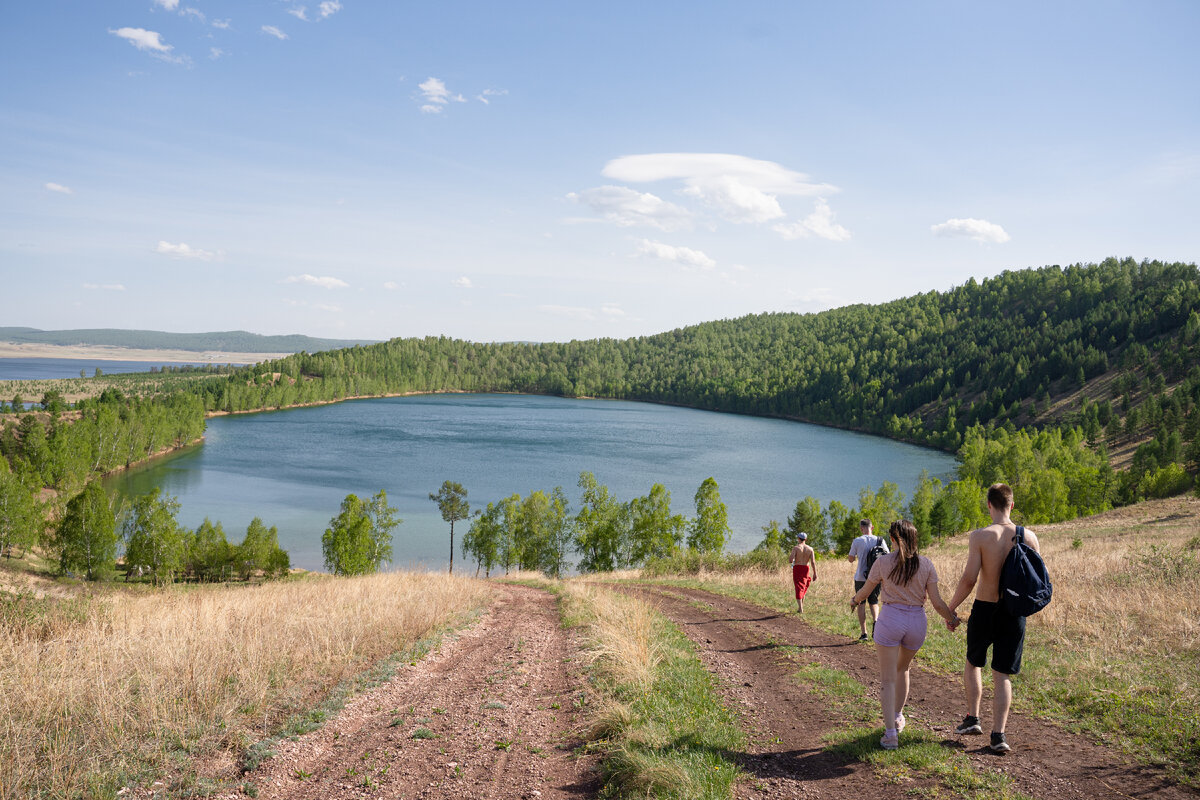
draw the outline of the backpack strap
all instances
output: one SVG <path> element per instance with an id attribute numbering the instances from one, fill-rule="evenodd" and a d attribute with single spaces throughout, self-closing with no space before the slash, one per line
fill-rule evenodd
<path id="1" fill-rule="evenodd" d="M 1023 526 L 1018 525 L 1016 528 L 1015 540 L 1014 540 L 1016 544 L 1024 544 L 1024 530 Z"/>

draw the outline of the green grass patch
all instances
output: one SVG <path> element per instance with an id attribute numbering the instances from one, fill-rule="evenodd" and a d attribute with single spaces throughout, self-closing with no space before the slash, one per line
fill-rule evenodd
<path id="1" fill-rule="evenodd" d="M 965 753 L 960 750 L 945 746 L 935 735 L 910 727 L 901 734 L 900 747 L 896 750 L 883 750 L 879 743 L 881 728 L 855 727 L 842 730 L 826 738 L 829 750 L 847 759 L 868 763 L 885 782 L 900 787 L 908 785 L 910 793 L 940 798 L 945 790 L 955 797 L 976 800 L 1031 800 L 1028 796 L 1016 790 L 1011 779 L 1004 774 L 975 770 Z"/>
<path id="2" fill-rule="evenodd" d="M 599 660 L 590 669 L 590 683 L 601 699 L 596 700 L 587 749 L 602 753 L 603 798 L 641 797 L 719 800 L 731 797 L 734 784 L 742 776 L 735 759 L 747 747 L 747 739 L 736 717 L 722 703 L 713 677 L 700 662 L 694 646 L 679 629 L 659 614 L 654 614 L 652 637 L 661 655 L 648 686 L 618 682 Z M 563 602 L 565 617 L 585 621 L 594 614 L 583 602 Z"/>

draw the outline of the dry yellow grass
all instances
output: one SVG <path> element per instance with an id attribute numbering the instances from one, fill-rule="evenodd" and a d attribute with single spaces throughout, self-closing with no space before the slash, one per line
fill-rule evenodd
<path id="1" fill-rule="evenodd" d="M 115 593 L 95 600 L 61 619 L 23 625 L 10 619 L 0 633 L 0 798 L 76 796 L 108 782 L 112 776 L 162 768 L 167 754 L 185 747 L 192 756 L 240 749 L 266 735 L 287 716 L 311 705 L 333 686 L 487 602 L 490 591 L 482 581 L 414 573 L 393 573 L 357 578 L 322 578 L 252 587 L 179 588 L 141 595 Z"/>
<path id="2" fill-rule="evenodd" d="M 599 587 L 569 581 L 561 584 L 563 597 L 567 603 L 588 609 L 588 655 L 596 662 L 601 662 L 603 671 L 618 684 L 645 690 L 653 683 L 656 669 L 663 659 L 662 640 L 655 635 L 656 617 L 647 603 Z"/>

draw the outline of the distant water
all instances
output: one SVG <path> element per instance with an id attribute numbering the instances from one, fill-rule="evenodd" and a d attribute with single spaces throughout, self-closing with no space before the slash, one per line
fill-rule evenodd
<path id="1" fill-rule="evenodd" d="M 937 478 L 949 475 L 956 464 L 950 455 L 885 439 L 807 424 L 643 403 L 530 396 L 448 394 L 350 401 L 326 406 L 209 419 L 206 443 L 108 480 L 108 488 L 138 495 L 158 486 L 181 501 L 180 522 L 194 528 L 206 516 L 222 522 L 230 541 L 239 541 L 255 515 L 280 529 L 280 541 L 298 567 L 322 569 L 320 538 L 347 493 L 368 496 L 383 488 L 405 522 L 394 533 L 394 564 L 444 569 L 448 559 L 449 529 L 428 497 L 447 479 L 464 484 L 473 509 L 508 496 L 562 486 L 577 511 L 579 472 L 590 471 L 623 502 L 646 494 L 656 481 L 671 490 L 672 511 L 693 517 L 695 489 L 710 475 L 717 480 L 733 532 L 728 548 L 746 552 L 762 539 L 761 527 L 773 519 L 783 524 L 804 495 L 856 505 L 859 488 L 893 480 L 907 496 L 924 468 Z M 460 521 L 455 527 L 456 565 L 464 565 L 459 545 L 468 525 Z"/>
<path id="2" fill-rule="evenodd" d="M 47 358 L 0 358 L 0 380 L 29 380 L 75 378 L 80 377 L 81 369 L 87 377 L 92 377 L 98 367 L 104 374 L 118 374 L 142 372 L 149 372 L 152 367 L 193 365 L 202 366 L 205 362 L 175 362 L 169 361 L 157 362 L 93 359 Z"/>

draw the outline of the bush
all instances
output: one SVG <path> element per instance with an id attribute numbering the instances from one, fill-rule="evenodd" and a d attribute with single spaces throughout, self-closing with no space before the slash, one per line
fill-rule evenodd
<path id="1" fill-rule="evenodd" d="M 1138 483 L 1138 494 L 1146 498 L 1163 498 L 1186 492 L 1192 485 L 1192 477 L 1179 463 L 1171 463 L 1166 466 L 1146 473 Z"/>
<path id="2" fill-rule="evenodd" d="M 780 548 L 761 548 L 742 554 L 723 553 L 717 554 L 703 553 L 693 550 L 682 550 L 668 556 L 652 558 L 647 561 L 643 569 L 643 575 L 647 577 L 656 577 L 668 575 L 696 575 L 702 571 L 711 572 L 734 572 L 757 571 L 768 573 L 776 572 L 788 565 L 788 552 Z"/>

